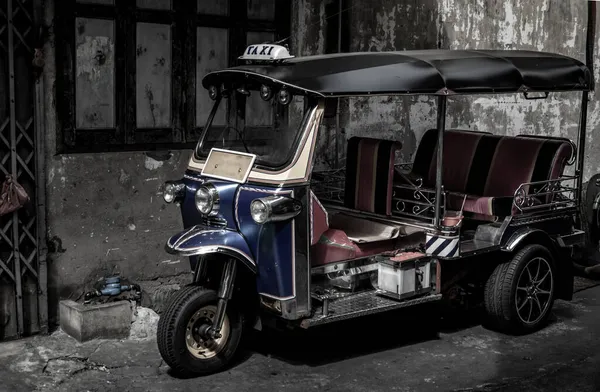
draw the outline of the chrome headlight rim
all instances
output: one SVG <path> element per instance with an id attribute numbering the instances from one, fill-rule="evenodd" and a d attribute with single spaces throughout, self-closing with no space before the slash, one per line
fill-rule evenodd
<path id="1" fill-rule="evenodd" d="M 183 200 L 185 193 L 185 187 L 186 187 L 185 183 L 179 180 L 180 181 L 166 181 L 164 184 L 163 200 L 168 204 L 181 202 Z"/>
<path id="2" fill-rule="evenodd" d="M 272 215 L 272 209 L 270 203 L 266 202 L 261 198 L 252 201 L 250 205 L 250 213 L 252 218 L 255 222 L 259 224 L 263 224 L 269 222 L 270 219 Z M 255 205 L 261 205 L 264 210 L 265 215 L 265 219 L 257 219 L 255 212 L 254 214 Z"/>
<path id="3" fill-rule="evenodd" d="M 220 202 L 218 191 L 214 185 L 210 183 L 205 183 L 198 187 L 195 193 L 195 204 L 198 211 L 203 215 L 211 217 L 218 215 Z M 200 206 L 198 200 L 198 196 L 201 191 L 205 191 L 208 197 L 208 201 L 207 206 L 210 206 L 210 209 L 203 210 Z"/>
<path id="4" fill-rule="evenodd" d="M 294 218 L 302 211 L 302 204 L 297 200 L 289 197 L 278 195 L 269 196 L 255 199 L 251 202 L 250 209 L 252 218 L 256 223 L 261 224 L 272 222 L 283 222 Z M 253 206 L 261 204 L 264 210 L 265 219 L 256 219 Z"/>

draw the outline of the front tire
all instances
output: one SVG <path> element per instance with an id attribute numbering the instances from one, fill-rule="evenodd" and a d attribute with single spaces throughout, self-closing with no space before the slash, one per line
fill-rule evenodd
<path id="1" fill-rule="evenodd" d="M 533 332 L 543 326 L 547 321 L 554 301 L 556 286 L 554 260 L 549 250 L 543 246 L 535 244 L 526 246 L 515 254 L 511 261 L 498 265 L 485 284 L 484 302 L 490 325 L 494 329 L 511 333 L 521 334 Z"/>
<path id="2" fill-rule="evenodd" d="M 186 286 L 174 294 L 165 311 L 159 320 L 157 331 L 157 344 L 163 360 L 180 376 L 206 375 L 223 370 L 231 361 L 235 355 L 241 339 L 243 326 L 243 318 L 230 300 L 227 305 L 226 313 L 221 331 L 222 338 L 204 340 L 197 332 L 200 326 L 204 324 L 211 325 L 216 313 L 218 297 L 215 291 L 196 286 Z"/>

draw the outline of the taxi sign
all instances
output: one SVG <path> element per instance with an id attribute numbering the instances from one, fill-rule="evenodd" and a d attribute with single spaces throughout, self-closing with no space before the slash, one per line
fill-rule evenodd
<path id="1" fill-rule="evenodd" d="M 249 45 L 246 49 L 243 55 L 239 57 L 239 59 L 246 60 L 273 61 L 289 59 L 294 58 L 294 56 L 289 54 L 289 52 L 287 48 L 283 46 L 274 44 L 258 44 L 254 45 Z"/>

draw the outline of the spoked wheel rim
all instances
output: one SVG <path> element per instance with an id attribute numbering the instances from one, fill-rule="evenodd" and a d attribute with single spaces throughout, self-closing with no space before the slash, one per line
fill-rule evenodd
<path id="1" fill-rule="evenodd" d="M 215 339 L 206 338 L 200 335 L 201 326 L 211 326 L 216 316 L 216 306 L 212 305 L 207 305 L 202 307 L 197 311 L 193 315 L 188 322 L 186 328 L 186 345 L 189 352 L 195 357 L 201 359 L 208 359 L 217 355 L 225 346 L 228 340 L 230 333 L 230 323 L 227 315 L 225 315 L 220 333 L 222 337 Z"/>
<path id="2" fill-rule="evenodd" d="M 549 308 L 554 287 L 554 283 L 552 271 L 550 264 L 544 257 L 536 257 L 529 261 L 522 270 L 517 283 L 516 295 L 516 299 L 515 303 L 518 316 L 522 322 L 528 325 L 532 325 L 538 323 L 544 316 Z"/>

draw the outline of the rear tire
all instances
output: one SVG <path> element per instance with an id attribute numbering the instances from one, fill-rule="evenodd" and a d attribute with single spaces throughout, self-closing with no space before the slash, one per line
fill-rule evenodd
<path id="1" fill-rule="evenodd" d="M 174 294 L 165 311 L 160 317 L 157 330 L 157 342 L 160 353 L 164 361 L 180 376 L 206 375 L 220 371 L 230 364 L 235 355 L 241 339 L 243 327 L 243 318 L 230 300 L 227 305 L 226 314 L 221 332 L 223 336 L 219 339 L 204 340 L 194 332 L 199 325 L 210 324 L 216 312 L 218 297 L 215 291 L 196 286 L 186 286 Z"/>
<path id="2" fill-rule="evenodd" d="M 551 311 L 555 297 L 556 285 L 556 275 L 553 256 L 548 249 L 541 245 L 534 244 L 526 246 L 517 252 L 509 262 L 498 265 L 486 282 L 484 294 L 484 303 L 490 327 L 500 331 L 518 334 L 530 333 L 540 328 L 546 323 Z"/>

